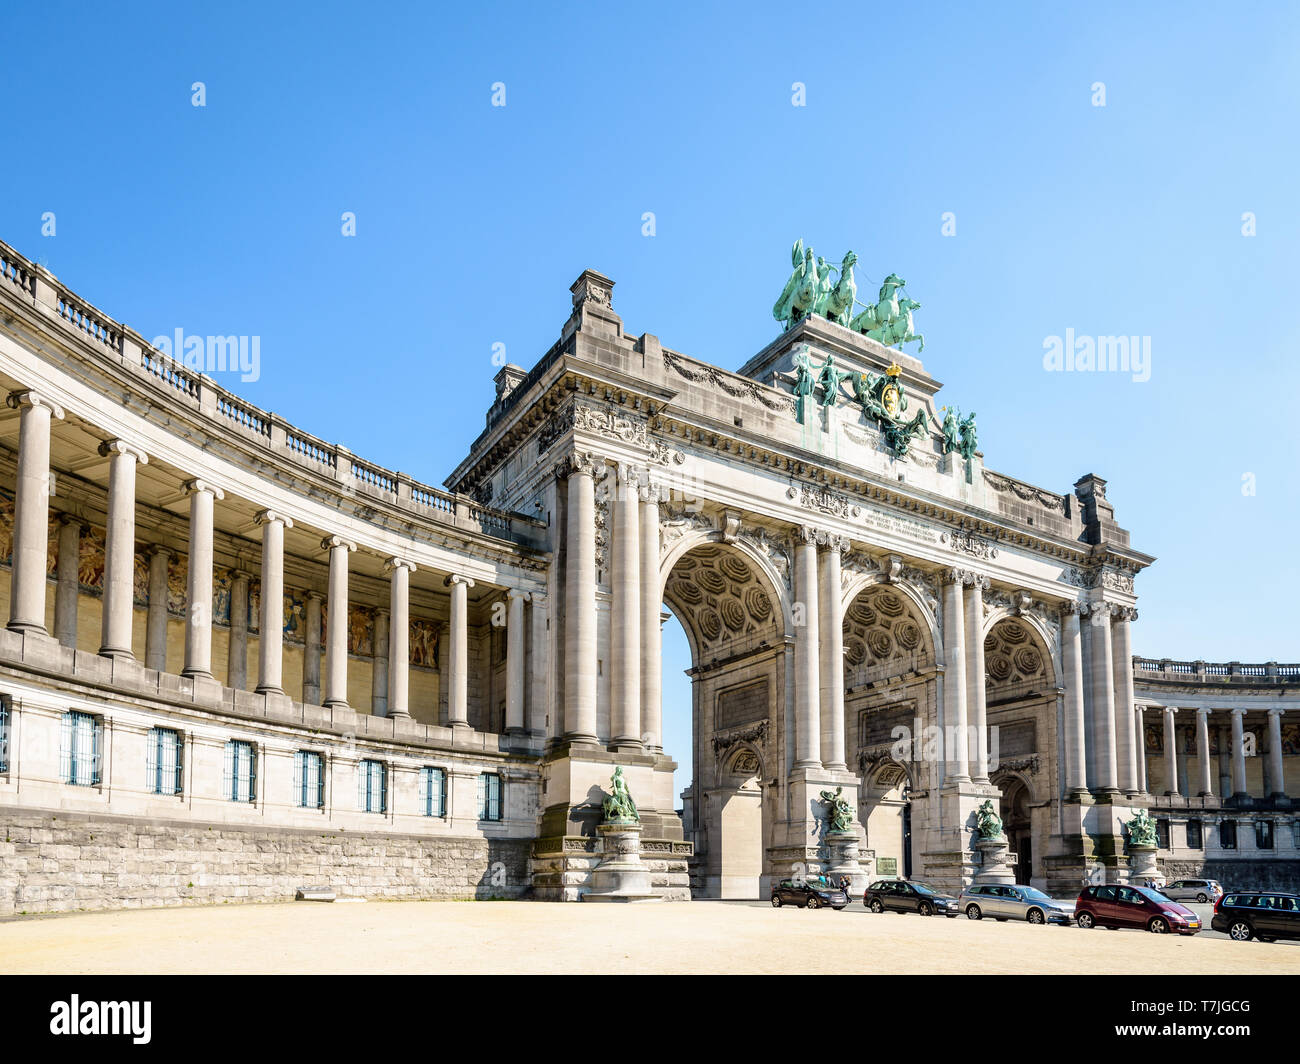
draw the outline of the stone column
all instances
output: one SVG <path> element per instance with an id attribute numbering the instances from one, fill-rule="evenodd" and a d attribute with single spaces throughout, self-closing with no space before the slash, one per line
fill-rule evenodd
<path id="1" fill-rule="evenodd" d="M 1281 719 L 1283 710 L 1278 708 L 1269 708 L 1268 713 L 1269 739 L 1270 744 L 1269 757 L 1271 796 L 1275 798 L 1284 797 L 1286 793 L 1284 779 L 1282 743 L 1281 734 Z"/>
<path id="2" fill-rule="evenodd" d="M 256 515 L 256 521 L 262 526 L 263 538 L 260 596 L 258 693 L 282 694 L 283 597 L 284 593 L 283 550 L 285 529 L 293 527 L 292 521 L 284 515 L 270 510 L 263 510 Z"/>
<path id="3" fill-rule="evenodd" d="M 182 489 L 190 496 L 190 513 L 185 658 L 182 674 L 188 677 L 212 677 L 211 666 L 212 605 L 213 591 L 213 525 L 215 500 L 225 498 L 221 490 L 199 479 L 186 482 Z"/>
<path id="4" fill-rule="evenodd" d="M 528 592 L 512 588 L 508 593 L 507 642 L 507 674 L 506 733 L 520 733 L 525 729 L 525 677 L 526 633 L 525 606 L 530 597 Z"/>
<path id="5" fill-rule="evenodd" d="M 65 514 L 61 516 L 57 544 L 57 579 L 54 618 L 55 636 L 63 646 L 75 649 L 77 644 L 78 607 L 80 582 L 79 575 L 80 539 L 82 527 L 80 521 Z"/>
<path id="6" fill-rule="evenodd" d="M 102 610 L 102 642 L 99 654 L 115 658 L 133 659 L 132 638 L 132 618 L 134 591 L 135 516 L 135 485 L 137 464 L 147 464 L 147 455 L 121 439 L 108 441 L 100 445 L 99 453 L 110 458 L 110 467 Z"/>
<path id="7" fill-rule="evenodd" d="M 605 461 L 592 454 L 577 452 L 567 458 L 560 471 L 567 476 L 566 534 L 564 679 L 565 691 L 564 731 L 569 738 L 592 741 L 597 739 L 597 638 L 594 477 L 598 469 L 603 469 Z"/>
<path id="8" fill-rule="evenodd" d="M 1134 725 L 1135 743 L 1137 750 L 1137 785 L 1140 793 L 1148 792 L 1147 767 L 1147 755 L 1144 724 L 1144 712 L 1142 707 L 1134 705 Z"/>
<path id="9" fill-rule="evenodd" d="M 313 705 L 321 705 L 322 604 L 323 598 L 320 592 L 313 589 L 305 593 L 303 700 L 304 704 Z"/>
<path id="10" fill-rule="evenodd" d="M 988 739 L 983 624 L 983 592 L 989 588 L 988 578 L 975 574 L 968 574 L 966 581 L 964 626 L 967 712 L 969 717 L 970 731 L 975 740 L 975 749 L 969 751 L 972 778 L 975 782 L 988 783 Z"/>
<path id="11" fill-rule="evenodd" d="M 338 536 L 326 536 L 320 544 L 329 553 L 328 598 L 328 622 L 326 632 L 326 648 L 324 706 L 347 708 L 348 680 L 347 672 L 349 624 L 348 555 L 356 549 L 355 544 Z"/>
<path id="12" fill-rule="evenodd" d="M 1091 669 L 1091 698 L 1090 707 L 1093 719 L 1094 736 L 1097 744 L 1094 761 L 1095 775 L 1094 788 L 1104 793 L 1117 794 L 1117 757 L 1115 727 L 1113 657 L 1111 641 L 1110 606 L 1104 603 L 1095 603 L 1090 606 L 1089 619 L 1089 654 Z"/>
<path id="13" fill-rule="evenodd" d="M 390 573 L 390 606 L 391 620 L 389 646 L 388 715 L 393 717 L 409 718 L 409 633 L 410 629 L 409 608 L 409 579 L 416 566 L 410 562 L 393 556 L 385 565 Z"/>
<path id="14" fill-rule="evenodd" d="M 660 585 L 660 545 L 658 488 L 647 477 L 639 483 L 641 556 L 640 565 L 641 588 L 640 592 L 641 688 L 640 692 L 642 741 L 647 751 L 656 752 L 662 751 L 662 664 L 661 631 L 662 596 Z"/>
<path id="15" fill-rule="evenodd" d="M 52 418 L 63 419 L 63 410 L 51 400 L 31 390 L 12 392 L 6 400 L 9 406 L 20 410 L 19 443 L 14 507 L 9 629 L 46 634 L 45 620 L 50 484 L 50 439 Z"/>
<path id="16" fill-rule="evenodd" d="M 1218 723 L 1216 730 L 1219 740 L 1218 770 L 1219 780 L 1219 788 L 1218 792 L 1223 798 L 1231 795 L 1233 791 L 1230 752 L 1231 748 L 1230 735 L 1230 728 Z"/>
<path id="17" fill-rule="evenodd" d="M 796 626 L 794 658 L 795 678 L 796 756 L 794 768 L 821 768 L 820 692 L 819 635 L 818 628 L 819 616 L 816 532 L 805 526 L 795 550 L 796 611 L 801 607 L 803 624 Z"/>
<path id="18" fill-rule="evenodd" d="M 1135 701 L 1132 658 L 1130 622 L 1137 618 L 1137 611 L 1129 607 L 1115 607 L 1112 612 L 1112 637 L 1114 700 L 1117 725 L 1116 732 L 1118 785 L 1129 797 L 1138 794 L 1136 744 L 1133 730 L 1134 718 L 1132 710 Z M 1176 790 L 1177 778 L 1175 774 L 1174 781 Z"/>
<path id="19" fill-rule="evenodd" d="M 850 545 L 846 537 L 826 536 L 824 548 L 820 554 L 820 568 L 818 584 L 819 624 L 821 641 L 819 649 L 820 681 L 821 751 L 824 767 L 831 770 L 844 771 L 847 767 L 845 753 L 846 742 L 844 696 L 845 690 L 841 580 L 841 554 Z"/>
<path id="20" fill-rule="evenodd" d="M 1175 715 L 1177 711 L 1174 707 L 1164 707 L 1163 711 L 1164 725 L 1164 740 L 1167 782 L 1165 794 L 1175 796 L 1179 794 L 1175 720 Z"/>
<path id="21" fill-rule="evenodd" d="M 615 481 L 610 655 L 611 675 L 610 697 L 611 725 L 611 741 L 618 748 L 640 750 L 642 743 L 641 705 L 641 639 L 639 509 L 636 470 L 625 463 L 619 463 Z"/>
<path id="22" fill-rule="evenodd" d="M 1079 614 L 1081 604 L 1071 601 L 1062 608 L 1062 635 L 1065 730 L 1065 789 L 1067 796 L 1077 797 L 1087 792 L 1086 759 L 1086 729 L 1084 711 L 1084 684 Z"/>
<path id="23" fill-rule="evenodd" d="M 388 715 L 389 689 L 390 629 L 390 613 L 388 609 L 379 608 L 375 609 L 372 664 L 372 715 L 383 717 Z"/>
<path id="24" fill-rule="evenodd" d="M 167 667 L 167 642 L 170 550 L 166 546 L 154 545 L 148 551 L 149 564 L 145 664 L 147 668 L 164 673 Z"/>
<path id="25" fill-rule="evenodd" d="M 967 574 L 960 570 L 950 570 L 943 588 L 944 676 L 944 719 L 945 729 L 951 737 L 945 736 L 945 760 L 952 766 L 947 781 L 959 783 L 969 782 L 968 715 L 965 663 L 965 630 L 963 584 Z"/>
<path id="26" fill-rule="evenodd" d="M 231 572 L 229 614 L 229 646 L 227 676 L 227 686 L 236 690 L 247 690 L 247 653 L 249 626 L 249 599 L 250 573 L 236 569 Z"/>
<path id="27" fill-rule="evenodd" d="M 1247 797 L 1246 780 L 1243 725 L 1245 709 L 1231 709 L 1232 761 L 1232 789 L 1234 797 Z"/>
<path id="28" fill-rule="evenodd" d="M 449 652 L 448 656 L 449 690 L 448 706 L 449 724 L 454 728 L 467 728 L 468 724 L 468 589 L 474 585 L 474 580 L 458 575 L 449 575 L 444 583 L 450 588 Z"/>
<path id="29" fill-rule="evenodd" d="M 1197 709 L 1197 744 L 1200 775 L 1200 796 L 1205 797 L 1213 796 L 1212 771 L 1210 759 L 1210 750 L 1208 720 L 1209 709 Z"/>

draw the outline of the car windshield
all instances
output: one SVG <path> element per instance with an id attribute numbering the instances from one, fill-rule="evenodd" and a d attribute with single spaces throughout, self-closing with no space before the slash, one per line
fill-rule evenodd
<path id="1" fill-rule="evenodd" d="M 1148 887 L 1134 887 L 1133 889 L 1138 893 L 1151 900 L 1158 902 L 1169 902 L 1171 899 L 1157 889 Z"/>
<path id="2" fill-rule="evenodd" d="M 1043 902 L 1053 902 L 1054 900 L 1048 895 L 1041 891 L 1031 887 L 1023 887 L 1019 888 L 1026 900 L 1033 900 Z"/>
<path id="3" fill-rule="evenodd" d="M 913 883 L 912 885 L 918 893 L 923 894 L 937 895 L 939 892 L 930 886 L 920 883 Z"/>

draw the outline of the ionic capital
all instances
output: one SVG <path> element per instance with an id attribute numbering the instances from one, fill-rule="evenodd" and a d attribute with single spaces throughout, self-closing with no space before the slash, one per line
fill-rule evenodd
<path id="1" fill-rule="evenodd" d="M 273 522 L 279 523 L 287 529 L 293 528 L 293 522 L 286 514 L 269 509 L 265 509 L 257 513 L 254 519 L 257 524 L 267 524 Z"/>
<path id="2" fill-rule="evenodd" d="M 185 482 L 182 486 L 183 494 L 190 495 L 202 492 L 213 494 L 215 500 L 224 500 L 224 492 L 219 488 L 200 478 L 196 478 Z"/>
<path id="3" fill-rule="evenodd" d="M 512 588 L 507 591 L 507 597 L 512 600 L 519 600 L 526 603 L 531 600 L 531 593 L 525 590 Z"/>
<path id="4" fill-rule="evenodd" d="M 555 469 L 557 477 L 565 479 L 575 475 L 585 475 L 593 478 L 599 473 L 603 472 L 606 467 L 607 461 L 605 457 L 594 452 L 576 450 L 564 456 L 556 465 Z"/>
<path id="5" fill-rule="evenodd" d="M 989 589 L 990 583 L 989 578 L 977 572 L 961 568 L 953 567 L 945 571 L 944 576 L 945 583 L 956 583 L 985 590 Z"/>
<path id="6" fill-rule="evenodd" d="M 395 557 L 391 557 L 384 562 L 384 569 L 389 572 L 399 569 L 405 569 L 409 572 L 416 572 L 416 564 L 404 558 Z"/>
<path id="7" fill-rule="evenodd" d="M 63 408 L 48 397 L 32 389 L 25 389 L 12 392 L 7 396 L 6 403 L 10 408 L 17 409 L 24 407 L 36 407 L 49 410 L 54 419 L 62 420 L 65 416 Z"/>
<path id="8" fill-rule="evenodd" d="M 102 442 L 97 449 L 101 457 L 111 457 L 128 456 L 133 458 L 141 465 L 147 464 L 148 460 L 147 454 L 137 446 L 121 439 L 115 439 Z"/>
<path id="9" fill-rule="evenodd" d="M 332 550 L 338 548 L 343 548 L 349 553 L 356 550 L 356 544 L 337 535 L 330 535 L 323 538 L 321 542 L 321 548 L 325 550 Z"/>
<path id="10" fill-rule="evenodd" d="M 457 574 L 449 574 L 444 581 L 444 585 L 450 587 L 457 584 L 462 584 L 469 588 L 475 587 L 475 581 L 471 578 Z"/>

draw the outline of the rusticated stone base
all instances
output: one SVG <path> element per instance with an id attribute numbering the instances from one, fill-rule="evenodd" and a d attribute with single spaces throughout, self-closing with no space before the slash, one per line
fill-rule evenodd
<path id="1" fill-rule="evenodd" d="M 0 913 L 72 911 L 257 901 L 289 901 L 304 884 L 327 885 L 341 895 L 372 898 L 413 899 L 522 898 L 528 893 L 528 839 L 456 838 L 255 828 L 133 819 L 77 813 L 0 809 Z"/>

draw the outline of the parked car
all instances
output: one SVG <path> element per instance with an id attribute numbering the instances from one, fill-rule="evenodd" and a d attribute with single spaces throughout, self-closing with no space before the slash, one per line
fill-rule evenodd
<path id="1" fill-rule="evenodd" d="M 1009 919 L 1022 920 L 1038 925 L 1049 923 L 1069 925 L 1074 914 L 1074 903 L 1054 899 L 1033 887 L 1018 885 L 973 885 L 964 889 L 959 896 L 959 907 L 969 919 L 978 920 L 987 916 L 1003 922 Z"/>
<path id="2" fill-rule="evenodd" d="M 864 893 L 863 902 L 868 909 L 877 914 L 887 911 L 906 912 L 915 912 L 925 916 L 940 914 L 954 918 L 961 912 L 956 897 L 936 890 L 924 884 L 896 879 L 873 882 Z"/>
<path id="3" fill-rule="evenodd" d="M 1158 888 L 1162 894 L 1174 901 L 1195 901 L 1203 904 L 1215 901 L 1223 894 L 1223 888 L 1217 881 L 1208 879 L 1184 879 L 1167 883 L 1164 887 Z"/>
<path id="4" fill-rule="evenodd" d="M 838 911 L 844 909 L 850 902 L 848 894 L 825 877 L 817 876 L 811 876 L 801 879 L 792 879 L 782 880 L 771 888 L 771 903 L 774 908 L 778 908 L 785 904 L 791 904 L 806 908 L 818 909 L 824 906 Z"/>
<path id="5" fill-rule="evenodd" d="M 1144 928 L 1153 933 L 1195 934 L 1203 928 L 1197 914 L 1152 888 L 1111 884 L 1086 887 L 1079 895 L 1075 909 L 1075 921 L 1078 927 Z"/>
<path id="6" fill-rule="evenodd" d="M 1283 938 L 1300 938 L 1300 895 L 1275 891 L 1234 891 L 1221 896 L 1216 903 L 1211 925 L 1213 930 L 1225 932 L 1236 941 L 1248 941 L 1253 937 L 1265 942 Z"/>

